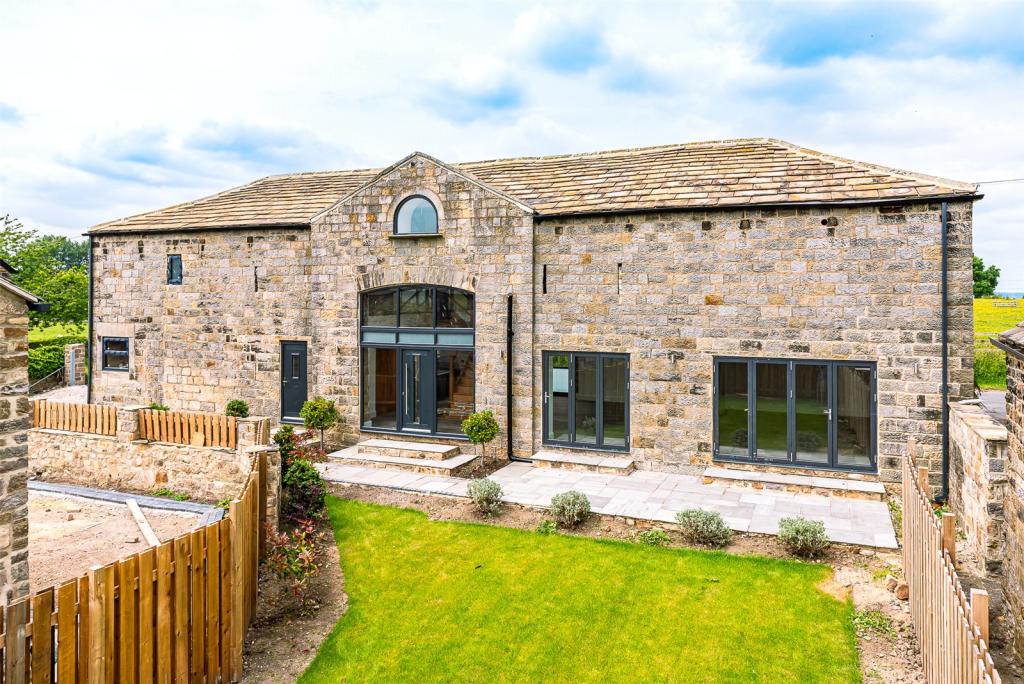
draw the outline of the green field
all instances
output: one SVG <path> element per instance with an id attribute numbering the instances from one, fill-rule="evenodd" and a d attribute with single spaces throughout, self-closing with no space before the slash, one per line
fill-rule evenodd
<path id="1" fill-rule="evenodd" d="M 30 328 L 28 335 L 29 343 L 38 343 L 61 337 L 72 336 L 83 336 L 87 333 L 84 325 L 80 326 L 56 324 L 43 328 Z"/>
<path id="2" fill-rule="evenodd" d="M 816 587 L 832 575 L 829 566 L 715 552 L 647 547 L 632 543 L 539 533 L 488 525 L 432 521 L 422 512 L 329 498 L 328 505 L 350 604 L 300 681 L 311 682 L 860 682 L 860 675 L 849 601 L 839 601 Z"/>
<path id="3" fill-rule="evenodd" d="M 989 338 L 1014 327 L 1024 320 L 1024 299 L 979 298 L 974 300 L 975 364 L 975 382 L 981 389 L 1005 389 L 1005 377 L 1006 367 L 1005 354 L 997 349 L 989 342 Z"/>

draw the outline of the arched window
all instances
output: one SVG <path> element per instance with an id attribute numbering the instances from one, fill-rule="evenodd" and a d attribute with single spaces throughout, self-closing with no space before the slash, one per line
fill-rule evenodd
<path id="1" fill-rule="evenodd" d="M 363 430 L 448 435 L 462 435 L 461 422 L 474 411 L 475 358 L 474 351 L 474 294 L 461 290 L 438 286 L 411 285 L 374 290 L 363 293 L 360 300 L 361 392 L 361 423 Z"/>
<path id="2" fill-rule="evenodd" d="M 394 226 L 394 235 L 438 234 L 438 216 L 436 208 L 427 198 L 420 195 L 414 195 L 402 200 L 395 213 Z"/>

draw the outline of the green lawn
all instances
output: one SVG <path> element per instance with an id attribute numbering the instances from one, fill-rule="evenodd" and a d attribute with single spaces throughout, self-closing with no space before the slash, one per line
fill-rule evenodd
<path id="1" fill-rule="evenodd" d="M 421 512 L 330 498 L 329 511 L 341 557 L 349 606 L 300 682 L 668 682 L 858 682 L 859 674 L 850 605 L 815 589 L 832 571 L 824 566 L 720 553 L 658 548 L 481 525 L 431 521 Z"/>
<path id="2" fill-rule="evenodd" d="M 974 302 L 975 360 L 975 383 L 983 389 L 1005 389 L 1005 375 L 1006 369 L 1005 354 L 997 349 L 989 342 L 989 338 L 1014 327 L 1024 320 L 1024 299 L 976 298 Z"/>

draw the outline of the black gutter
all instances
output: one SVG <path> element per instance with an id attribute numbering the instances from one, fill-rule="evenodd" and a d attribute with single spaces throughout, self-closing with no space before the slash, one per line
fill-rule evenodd
<path id="1" fill-rule="evenodd" d="M 506 336 L 506 409 L 507 413 L 506 420 L 507 456 L 510 461 L 527 461 L 527 459 L 516 458 L 513 454 L 513 358 L 513 340 L 514 336 L 513 319 L 513 294 L 508 294 L 507 299 Z"/>
<path id="2" fill-rule="evenodd" d="M 535 213 L 534 221 L 547 221 L 586 217 L 631 215 L 661 213 L 701 212 L 797 208 L 860 207 L 891 206 L 953 201 L 974 201 L 982 199 L 985 195 L 978 193 L 959 195 L 948 195 L 929 197 L 905 197 L 871 200 L 852 200 L 734 204 L 727 204 L 691 206 L 675 206 L 665 205 L 647 208 L 619 209 L 558 213 Z"/>
<path id="3" fill-rule="evenodd" d="M 941 205 L 941 283 L 942 305 L 941 309 L 942 361 L 942 405 L 943 409 L 942 430 L 942 488 L 939 498 L 940 503 L 948 500 L 949 490 L 949 379 L 948 362 L 948 232 L 948 205 L 944 200 Z"/>
<path id="4" fill-rule="evenodd" d="M 93 253 L 94 244 L 93 235 L 88 235 L 88 290 L 87 353 L 86 368 L 87 404 L 91 404 L 92 390 L 93 346 L 93 297 L 94 293 L 93 284 L 93 264 L 94 260 Z"/>

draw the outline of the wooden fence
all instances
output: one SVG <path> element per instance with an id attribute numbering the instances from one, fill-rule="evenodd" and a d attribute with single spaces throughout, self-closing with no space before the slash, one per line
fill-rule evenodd
<path id="1" fill-rule="evenodd" d="M 954 515 L 947 513 L 937 517 L 928 496 L 928 470 L 922 467 L 915 470 L 912 456 L 904 459 L 902 483 L 903 499 L 903 518 L 904 570 L 909 589 L 910 611 L 920 646 L 927 681 L 946 684 L 1000 682 L 1001 678 L 995 669 L 988 648 L 988 593 L 971 589 L 970 600 L 965 593 L 955 569 L 955 536 Z"/>
<path id="2" fill-rule="evenodd" d="M 33 401 L 33 427 L 105 435 L 115 435 L 117 426 L 117 411 L 116 406 L 53 402 L 45 400 Z"/>
<path id="3" fill-rule="evenodd" d="M 243 641 L 256 604 L 258 563 L 265 550 L 265 533 L 267 466 L 266 455 L 260 453 L 238 499 L 231 502 L 226 518 L 113 563 L 91 569 L 88 574 L 8 605 L 0 619 L 3 665 L 1 681 L 6 684 L 64 682 L 232 682 L 241 680 Z"/>
<path id="4" fill-rule="evenodd" d="M 145 409 L 138 412 L 140 437 L 148 440 L 198 446 L 236 448 L 237 430 L 237 418 L 217 414 L 170 411 L 162 411 Z"/>

